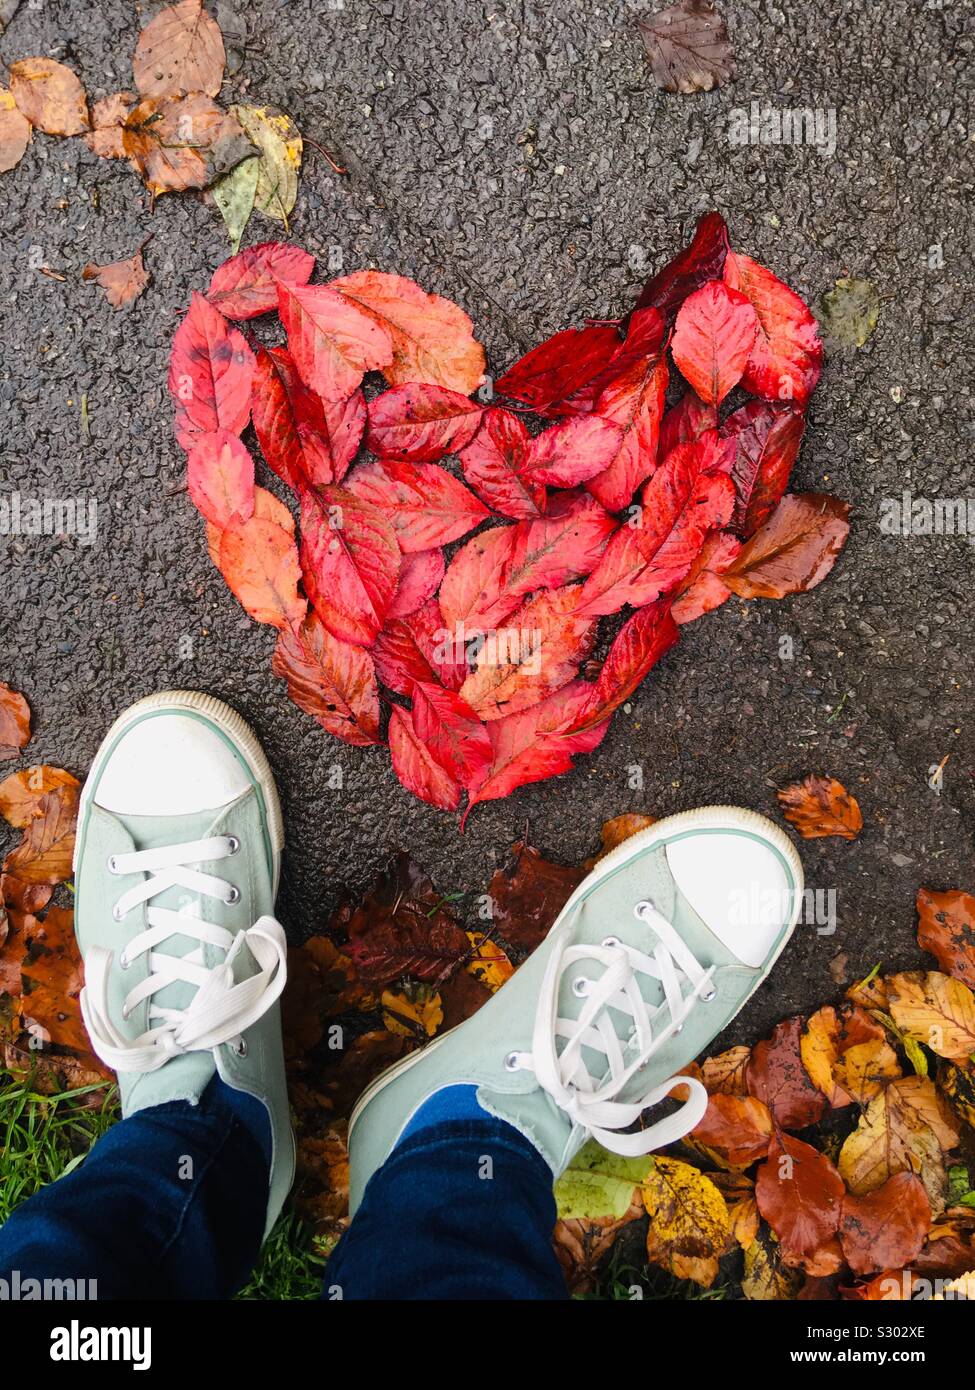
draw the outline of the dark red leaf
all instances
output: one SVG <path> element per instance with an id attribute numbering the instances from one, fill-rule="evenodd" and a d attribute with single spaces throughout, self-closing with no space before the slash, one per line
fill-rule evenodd
<path id="1" fill-rule="evenodd" d="M 705 284 L 685 300 L 677 316 L 671 348 L 675 362 L 684 376 L 703 401 L 717 407 L 741 378 L 754 346 L 758 325 L 756 313 L 745 296 L 728 288 L 720 279 Z"/>
<path id="2" fill-rule="evenodd" d="M 487 729 L 469 705 L 456 693 L 427 682 L 417 682 L 413 689 L 413 729 L 435 760 L 454 780 L 467 787 L 480 780 L 490 763 L 492 754 Z"/>
<path id="3" fill-rule="evenodd" d="M 680 626 L 720 607 L 730 596 L 731 592 L 718 576 L 732 563 L 740 552 L 742 545 L 730 532 L 721 531 L 710 534 L 685 580 L 678 587 L 672 610 L 672 617 Z"/>
<path id="4" fill-rule="evenodd" d="M 329 632 L 315 612 L 311 610 L 297 629 L 281 631 L 272 660 L 273 675 L 287 682 L 289 696 L 299 707 L 318 721 L 328 732 L 353 745 L 366 746 L 379 743 L 379 703 L 375 672 L 371 656 L 361 647 L 342 641 Z"/>
<path id="5" fill-rule="evenodd" d="M 495 382 L 495 389 L 500 394 L 521 402 L 543 415 L 582 387 L 604 368 L 619 345 L 620 339 L 615 327 L 610 325 L 592 325 L 579 329 L 569 329 L 558 333 L 525 355 Z"/>
<path id="6" fill-rule="evenodd" d="M 746 1068 L 746 1082 L 750 1093 L 764 1102 L 779 1125 L 786 1129 L 802 1129 L 821 1119 L 827 1100 L 810 1079 L 802 1061 L 800 1044 L 803 1028 L 803 1018 L 792 1017 L 777 1025 L 770 1038 L 760 1041 L 753 1049 Z"/>
<path id="7" fill-rule="evenodd" d="M 258 348 L 252 391 L 252 408 L 255 431 L 268 464 L 296 493 L 306 486 L 341 481 L 357 452 L 365 423 L 366 407 L 361 391 L 356 391 L 344 401 L 325 402 L 304 384 L 288 351 L 280 346 L 269 349 Z"/>
<path id="8" fill-rule="evenodd" d="M 875 1190 L 860 1196 L 848 1192 L 843 1199 L 840 1227 L 840 1240 L 846 1261 L 855 1274 L 862 1276 L 886 1269 L 899 1269 L 912 1263 L 920 1253 L 931 1227 L 932 1215 L 930 1201 L 921 1179 L 913 1173 L 898 1172 Z"/>
<path id="9" fill-rule="evenodd" d="M 168 387 L 176 403 L 176 437 L 185 450 L 191 448 L 199 435 L 223 429 L 239 436 L 249 420 L 251 379 L 254 371 L 254 356 L 239 331 L 228 327 L 226 320 L 202 295 L 193 292 L 189 309 L 174 336 L 170 361 Z"/>
<path id="10" fill-rule="evenodd" d="M 383 392 L 370 403 L 366 445 L 376 455 L 386 459 L 407 460 L 416 463 L 434 461 L 451 452 L 458 452 L 472 439 L 481 421 L 482 408 L 467 397 L 443 387 L 424 383 L 411 382 Z"/>
<path id="11" fill-rule="evenodd" d="M 716 408 L 702 401 L 693 390 L 688 389 L 678 403 L 665 413 L 660 429 L 659 458 L 664 459 L 678 444 L 695 442 L 704 432 L 717 427 L 718 420 Z"/>
<path id="12" fill-rule="evenodd" d="M 520 417 L 507 410 L 492 408 L 485 411 L 479 428 L 472 441 L 460 451 L 460 460 L 465 479 L 486 504 L 504 515 L 518 519 L 537 516 L 545 510 L 546 488 L 526 475 L 530 436 Z"/>
<path id="13" fill-rule="evenodd" d="M 794 400 L 802 406 L 807 402 L 819 378 L 823 357 L 817 322 L 802 299 L 765 267 L 746 256 L 729 252 L 724 267 L 724 279 L 727 284 L 747 297 L 755 309 L 760 326 L 742 382 L 746 389 L 769 400 Z"/>
<path id="14" fill-rule="evenodd" d="M 778 1131 L 770 1144 L 767 1161 L 759 1166 L 756 1176 L 755 1197 L 760 1212 L 775 1233 L 785 1255 L 799 1258 L 811 1256 L 831 1239 L 838 1229 L 845 1187 L 838 1171 L 826 1156 L 805 1142 Z"/>
<path id="15" fill-rule="evenodd" d="M 646 284 L 635 306 L 636 310 L 652 307 L 657 309 L 665 321 L 671 321 L 687 296 L 708 281 L 720 278 L 730 249 L 728 230 L 724 220 L 718 212 L 711 212 L 700 218 L 692 242 Z"/>
<path id="16" fill-rule="evenodd" d="M 373 653 L 379 677 L 388 688 L 405 696 L 411 696 L 414 682 L 439 683 L 451 690 L 459 690 L 468 674 L 465 645 L 454 643 L 453 635 L 446 625 L 436 598 L 431 598 L 416 612 L 404 618 L 389 620 L 375 642 Z"/>
<path id="17" fill-rule="evenodd" d="M 622 511 L 642 483 L 651 475 L 657 466 L 659 434 L 669 376 L 665 351 L 664 324 L 656 310 L 649 308 L 633 315 L 619 361 L 626 363 L 620 373 L 605 385 L 593 406 L 597 415 L 617 425 L 622 432 L 616 455 L 604 471 L 587 481 L 587 490 L 610 511 Z"/>
<path id="18" fill-rule="evenodd" d="M 338 638 L 360 645 L 370 645 L 381 629 L 398 583 L 400 554 L 394 531 L 381 512 L 346 489 L 335 485 L 305 490 L 301 496 L 301 564 L 306 591 L 326 627 Z"/>
<path id="19" fill-rule="evenodd" d="M 315 257 L 293 245 L 277 242 L 267 242 L 247 248 L 224 262 L 214 273 L 207 292 L 208 301 L 229 319 L 245 320 L 278 308 L 278 284 L 303 285 L 309 281 L 315 265 Z"/>
<path id="20" fill-rule="evenodd" d="M 761 527 L 778 504 L 786 489 L 801 443 L 805 426 L 805 418 L 801 410 L 789 404 L 776 404 L 753 400 L 727 418 L 719 430 L 721 438 L 735 440 L 736 453 L 731 475 L 737 492 L 732 527 L 746 540 Z"/>
<path id="21" fill-rule="evenodd" d="M 396 533 L 400 548 L 405 554 L 432 549 L 458 539 L 488 518 L 489 512 L 466 487 L 439 465 L 382 460 L 358 467 L 348 479 L 349 489 L 381 511 Z"/>

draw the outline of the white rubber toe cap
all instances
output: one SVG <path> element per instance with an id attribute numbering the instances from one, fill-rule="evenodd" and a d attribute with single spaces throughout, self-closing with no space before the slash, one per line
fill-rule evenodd
<path id="1" fill-rule="evenodd" d="M 95 802 L 104 809 L 118 815 L 179 816 L 222 807 L 246 791 L 250 783 L 246 767 L 223 736 L 208 722 L 183 713 L 158 711 L 134 723 L 125 731 L 111 752 L 98 780 Z"/>

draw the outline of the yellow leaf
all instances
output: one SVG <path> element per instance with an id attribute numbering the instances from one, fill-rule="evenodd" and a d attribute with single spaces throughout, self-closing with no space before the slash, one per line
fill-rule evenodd
<path id="1" fill-rule="evenodd" d="M 975 1129 L 975 1074 L 958 1067 L 951 1063 L 946 1063 L 938 1069 L 938 1085 L 942 1094 L 948 1101 L 954 1112 L 968 1125 Z"/>
<path id="2" fill-rule="evenodd" d="M 885 1039 L 875 1039 L 853 1046 L 838 1060 L 835 1070 L 836 1080 L 845 1092 L 861 1105 L 865 1105 L 883 1090 L 884 1085 L 888 1080 L 900 1078 L 902 1073 L 896 1052 Z"/>
<path id="3" fill-rule="evenodd" d="M 965 1060 L 975 1051 L 975 997 L 967 985 L 940 971 L 925 972 L 905 972 L 889 977 L 887 981 L 891 1014 L 898 1028 L 939 1055 L 950 1060 Z"/>
<path id="4" fill-rule="evenodd" d="M 389 1032 L 412 1039 L 422 1036 L 432 1037 L 443 1022 L 443 1010 L 440 994 L 421 985 L 413 993 L 413 998 L 404 992 L 397 992 L 387 989 L 383 991 L 381 999 L 385 1027 Z"/>
<path id="5" fill-rule="evenodd" d="M 272 107 L 236 104 L 230 111 L 260 152 L 257 156 L 259 171 L 253 206 L 272 219 L 282 222 L 287 230 L 289 216 L 294 207 L 298 190 L 298 179 L 303 147 L 302 137 L 292 119 L 286 114 Z"/>
<path id="6" fill-rule="evenodd" d="M 774 1301 L 795 1300 L 804 1277 L 800 1270 L 787 1267 L 782 1263 L 780 1246 L 766 1226 L 762 1227 L 755 1239 L 744 1252 L 744 1276 L 742 1282 L 742 1291 L 745 1298 L 751 1301 Z"/>
<path id="7" fill-rule="evenodd" d="M 475 952 L 467 962 L 466 968 L 470 974 L 492 992 L 496 992 L 514 972 L 514 967 L 501 946 L 480 932 L 465 932 Z"/>
<path id="8" fill-rule="evenodd" d="M 649 1260 L 682 1279 L 688 1279 L 706 1288 L 711 1286 L 718 1273 L 718 1259 L 727 1247 L 730 1231 L 728 1207 L 722 1194 L 709 1178 L 690 1165 L 675 1159 L 658 1157 L 642 1188 L 643 1201 L 650 1218 L 647 1240 L 647 1251 Z"/>
<path id="9" fill-rule="evenodd" d="M 748 1094 L 745 1082 L 745 1070 L 752 1050 L 745 1046 L 736 1046 L 703 1062 L 701 1069 L 701 1080 L 710 1094 L 721 1093 L 743 1097 Z"/>
<path id="10" fill-rule="evenodd" d="M 943 1152 L 957 1146 L 959 1136 L 949 1112 L 930 1081 L 918 1076 L 894 1080 L 869 1103 L 855 1131 L 845 1141 L 840 1152 L 837 1166 L 849 1189 L 858 1197 L 874 1191 L 897 1172 L 914 1172 L 922 1179 L 936 1216 L 944 1210 L 946 1181 Z"/>
<path id="11" fill-rule="evenodd" d="M 760 1221 L 756 1199 L 749 1195 L 741 1198 L 729 1208 L 729 1214 L 731 1237 L 743 1250 L 748 1250 L 755 1240 L 759 1229 Z"/>

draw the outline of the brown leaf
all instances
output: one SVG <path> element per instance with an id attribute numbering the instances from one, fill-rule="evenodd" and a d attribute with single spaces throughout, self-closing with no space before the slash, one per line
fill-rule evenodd
<path id="1" fill-rule="evenodd" d="M 784 1255 L 807 1256 L 820 1249 L 837 1232 L 845 1188 L 840 1174 L 826 1156 L 802 1141 L 780 1131 L 772 1140 L 766 1161 L 757 1169 L 755 1194 L 759 1210 L 778 1238 Z"/>
<path id="2" fill-rule="evenodd" d="M 71 876 L 78 803 L 78 783 L 57 786 L 42 795 L 38 803 L 36 814 L 27 826 L 22 840 L 7 857 L 3 866 L 5 872 L 27 884 L 58 884 Z"/>
<path id="3" fill-rule="evenodd" d="M 286 1056 L 300 1059 L 318 1044 L 324 1035 L 326 1024 L 341 1013 L 367 1003 L 365 986 L 356 979 L 351 958 L 340 950 L 328 936 L 313 936 L 300 947 L 289 951 L 287 986 L 281 1003 Z"/>
<path id="4" fill-rule="evenodd" d="M 724 18 L 707 0 L 679 0 L 678 4 L 638 21 L 641 34 L 657 85 L 667 91 L 691 94 L 722 86 L 734 76 L 736 68 Z"/>
<path id="5" fill-rule="evenodd" d="M 800 783 L 792 784 L 777 793 L 786 820 L 795 826 L 804 839 L 810 839 L 833 836 L 851 840 L 856 838 L 863 826 L 862 814 L 854 797 L 835 779 L 811 774 Z"/>
<path id="6" fill-rule="evenodd" d="M 470 973 L 468 969 L 456 972 L 443 986 L 440 991 L 443 1008 L 443 1019 L 442 1030 L 446 1032 L 475 1014 L 491 997 L 491 992 L 482 981 Z"/>
<path id="7" fill-rule="evenodd" d="M 786 494 L 768 521 L 744 546 L 728 568 L 721 573 L 721 583 L 743 598 L 781 598 L 797 592 L 806 592 L 817 586 L 829 573 L 845 543 L 849 530 L 849 504 L 827 494 Z"/>
<path id="8" fill-rule="evenodd" d="M 131 112 L 124 125 L 122 138 L 125 155 L 154 195 L 187 189 L 204 188 L 256 151 L 238 122 L 206 95 L 195 92 L 185 96 L 143 99 Z"/>
<path id="9" fill-rule="evenodd" d="M 79 790 L 79 783 L 69 772 L 46 765 L 38 765 L 10 774 L 0 785 L 0 813 L 9 823 L 17 828 L 24 829 L 37 814 L 42 796 L 60 786 L 68 786 Z"/>
<path id="10" fill-rule="evenodd" d="M 704 1117 L 691 1133 L 694 1142 L 733 1167 L 747 1167 L 767 1154 L 773 1129 L 771 1116 L 763 1103 L 751 1096 L 738 1096 L 719 1093 L 711 1095 Z"/>
<path id="11" fill-rule="evenodd" d="M 95 280 L 104 289 L 109 303 L 117 309 L 130 303 L 142 293 L 149 283 L 149 276 L 144 265 L 141 247 L 132 257 L 100 266 L 89 262 L 82 271 L 82 278 L 86 281 Z"/>
<path id="12" fill-rule="evenodd" d="M 619 1219 L 609 1216 L 597 1219 L 580 1219 L 558 1220 L 553 1235 L 554 1248 L 565 1278 L 570 1294 L 577 1295 L 591 1292 L 595 1286 L 598 1266 L 611 1249 L 620 1231 L 642 1215 L 644 1210 L 642 1201 L 637 1197 L 625 1215 Z"/>
<path id="13" fill-rule="evenodd" d="M 838 1168 L 850 1191 L 860 1197 L 879 1188 L 896 1172 L 913 1172 L 922 1179 L 935 1215 L 944 1210 L 946 1182 L 944 1155 L 959 1143 L 959 1134 L 950 1110 L 929 1079 L 914 1076 L 893 1081 L 870 1102 L 860 1119 L 858 1127 L 845 1141 L 839 1154 Z"/>
<path id="14" fill-rule="evenodd" d="M 446 911 L 429 878 L 402 852 L 394 860 L 348 920 L 349 950 L 361 979 L 383 984 L 406 973 L 426 982 L 441 985 L 470 954 L 470 945 L 466 936 L 450 913 Z"/>
<path id="15" fill-rule="evenodd" d="M 751 1048 L 739 1045 L 715 1056 L 706 1059 L 701 1068 L 701 1080 L 711 1096 L 717 1093 L 744 1097 L 747 1093 L 746 1070 L 751 1053 Z"/>
<path id="16" fill-rule="evenodd" d="M 46 906 L 54 891 L 52 885 L 40 884 L 26 884 L 10 875 L 5 873 L 0 876 L 0 903 L 27 914 L 37 914 Z"/>
<path id="17" fill-rule="evenodd" d="M 17 165 L 25 152 L 31 140 L 31 126 L 25 116 L 18 110 L 12 92 L 0 86 L 0 173 L 9 171 Z"/>
<path id="18" fill-rule="evenodd" d="M 76 74 L 62 64 L 44 57 L 22 59 L 10 66 L 10 88 L 19 110 L 32 126 L 50 135 L 70 136 L 79 134 L 90 128 L 85 92 Z"/>
<path id="19" fill-rule="evenodd" d="M 893 1176 L 879 1188 L 863 1196 L 848 1193 L 843 1200 L 840 1228 L 840 1237 L 844 1255 L 852 1270 L 859 1275 L 867 1275 L 879 1270 L 897 1268 L 912 1262 L 919 1255 L 931 1225 L 931 1206 L 923 1185 L 914 1174 L 902 1172 Z"/>
<path id="20" fill-rule="evenodd" d="M 919 947 L 935 955 L 941 970 L 975 989 L 975 897 L 960 890 L 939 892 L 921 887 L 917 896 L 917 908 L 919 920 L 917 936 Z"/>
<path id="21" fill-rule="evenodd" d="M 324 1133 L 311 1133 L 299 1131 L 297 1136 L 294 1205 L 303 1219 L 316 1224 L 345 1216 L 348 1210 L 349 1186 L 349 1165 L 346 1124 L 340 1122 L 326 1128 Z"/>
<path id="22" fill-rule="evenodd" d="M 624 813 L 605 822 L 601 829 L 601 848 L 597 854 L 584 862 L 584 869 L 591 871 L 597 863 L 627 839 L 654 824 L 655 818 L 636 813 Z"/>
<path id="23" fill-rule="evenodd" d="M 942 1057 L 952 1060 L 965 1061 L 975 1052 L 975 997 L 967 985 L 949 975 L 933 971 L 929 972 L 911 971 L 887 977 L 890 1012 L 898 1028 Z"/>
<path id="24" fill-rule="evenodd" d="M 73 911 L 52 906 L 30 934 L 27 954 L 21 964 L 23 987 L 21 1006 L 24 1016 L 42 1027 L 52 1043 L 72 1048 L 81 1053 L 89 1053 L 92 1049 L 81 1017 L 79 997 L 84 981 L 82 960 L 74 937 Z"/>
<path id="25" fill-rule="evenodd" d="M 133 58 L 133 73 L 136 86 L 142 95 L 156 98 L 186 93 L 202 92 L 214 98 L 220 91 L 226 61 L 224 44 L 220 28 L 202 7 L 202 0 L 183 0 L 157 13 L 141 32 Z"/>
<path id="26" fill-rule="evenodd" d="M 837 1011 L 831 1005 L 820 1009 L 807 1020 L 800 1042 L 801 1055 L 808 1075 L 834 1109 L 849 1105 L 853 1097 L 844 1087 L 838 1075 L 842 1060 L 852 1051 L 868 1046 L 868 1053 L 856 1052 L 852 1072 L 861 1091 L 866 1082 L 865 1068 L 871 1060 L 886 1065 L 893 1059 L 894 1075 L 900 1075 L 896 1056 L 886 1042 L 884 1029 L 860 1008 L 849 1005 Z"/>
<path id="27" fill-rule="evenodd" d="M 134 92 L 122 91 L 101 99 L 93 105 L 91 115 L 93 129 L 83 137 L 85 142 L 95 155 L 105 158 L 127 158 L 123 137 L 123 128 L 132 109 L 138 104 L 139 98 Z"/>
<path id="28" fill-rule="evenodd" d="M 820 1119 L 825 1108 L 825 1099 L 810 1079 L 803 1065 L 800 1048 L 803 1020 L 794 1016 L 777 1025 L 770 1038 L 760 1042 L 754 1047 L 746 1069 L 746 1077 L 749 1093 L 766 1103 L 777 1124 L 786 1129 L 802 1129 Z"/>
<path id="29" fill-rule="evenodd" d="M 534 950 L 547 933 L 573 890 L 585 876 L 584 870 L 555 864 L 543 858 L 537 849 L 518 841 L 511 849 L 516 862 L 511 874 L 499 868 L 492 877 L 488 891 L 493 910 L 493 921 L 501 936 L 511 944 L 526 950 Z"/>
<path id="30" fill-rule="evenodd" d="M 337 1116 L 348 1117 L 359 1097 L 375 1078 L 411 1049 L 405 1038 L 381 1029 L 363 1034 L 356 1038 L 344 1053 L 336 1071 L 326 1084 Z"/>
<path id="31" fill-rule="evenodd" d="M 12 690 L 7 684 L 0 682 L 0 759 L 12 758 L 30 739 L 30 709 L 24 696 Z"/>

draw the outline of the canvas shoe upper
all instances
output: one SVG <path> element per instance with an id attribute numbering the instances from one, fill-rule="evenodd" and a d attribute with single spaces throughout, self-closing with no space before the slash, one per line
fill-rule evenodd
<path id="1" fill-rule="evenodd" d="M 267 1220 L 269 1231 L 290 1188 L 294 1169 L 294 1147 L 287 1100 L 278 1000 L 286 979 L 286 940 L 273 912 L 283 838 L 280 810 L 270 769 L 253 733 L 234 711 L 214 698 L 190 692 L 170 692 L 139 702 L 119 718 L 99 749 L 84 787 L 75 849 L 76 932 L 85 968 L 82 1012 L 95 1052 L 118 1073 L 123 1115 L 178 1098 L 196 1103 L 213 1076 L 258 1098 L 268 1111 L 272 1135 L 272 1161 Z"/>
<path id="2" fill-rule="evenodd" d="M 618 1153 L 639 1154 L 668 1145 L 689 1132 L 703 1116 L 708 1097 L 700 1081 L 678 1075 L 733 1018 L 766 975 L 791 934 L 801 908 L 802 867 L 792 843 L 781 830 L 757 814 L 734 807 L 708 807 L 671 817 L 632 837 L 604 859 L 572 895 L 542 945 L 476 1015 L 390 1069 L 363 1094 L 350 1121 L 351 1209 L 356 1210 L 368 1180 L 389 1154 L 413 1114 L 437 1090 L 454 1084 L 475 1084 L 480 1107 L 523 1132 L 559 1175 L 589 1136 Z M 671 1096 L 680 1085 L 688 1091 L 678 1110 L 641 1129 L 633 1128 L 646 1109 Z"/>

